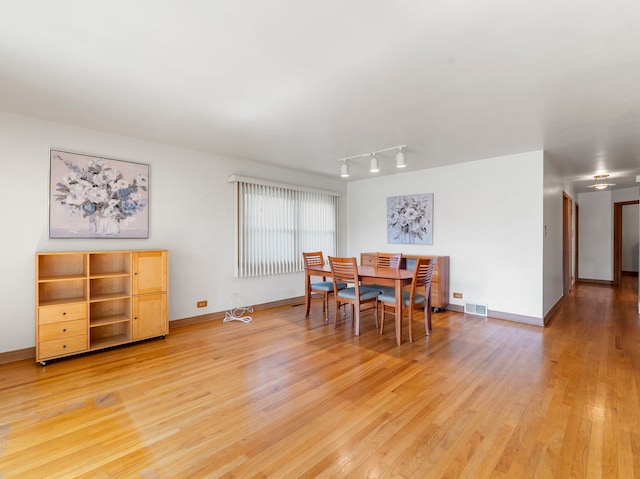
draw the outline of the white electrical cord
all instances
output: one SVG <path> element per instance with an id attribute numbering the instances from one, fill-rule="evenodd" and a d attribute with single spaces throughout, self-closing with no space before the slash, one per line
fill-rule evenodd
<path id="1" fill-rule="evenodd" d="M 249 323 L 252 321 L 252 317 L 245 314 L 249 313 L 253 313 L 253 306 L 236 306 L 240 303 L 240 299 L 238 293 L 233 293 L 231 304 L 231 307 L 225 314 L 224 322 L 236 321 L 240 321 L 244 323 Z"/>

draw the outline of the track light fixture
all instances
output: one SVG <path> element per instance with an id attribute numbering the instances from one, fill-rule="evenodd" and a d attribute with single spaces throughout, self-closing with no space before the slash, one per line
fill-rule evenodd
<path id="1" fill-rule="evenodd" d="M 376 173 L 380 171 L 380 159 L 377 154 L 397 150 L 395 158 L 397 168 L 406 168 L 406 159 L 404 150 L 408 145 L 401 145 L 397 146 L 362 154 L 340 159 L 340 173 L 341 177 L 345 178 L 349 177 L 349 161 L 361 158 L 368 157 L 370 166 L 369 171 L 372 173 Z"/>
<path id="2" fill-rule="evenodd" d="M 599 190 L 604 189 L 610 186 L 615 186 L 615 184 L 610 183 L 609 184 L 607 178 L 611 175 L 607 174 L 603 174 L 599 175 L 595 175 L 594 178 L 595 181 L 593 185 L 589 185 L 588 187 L 590 188 L 594 188 Z"/>

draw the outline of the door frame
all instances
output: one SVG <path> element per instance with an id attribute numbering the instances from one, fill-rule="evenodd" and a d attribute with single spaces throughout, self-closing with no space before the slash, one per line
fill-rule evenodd
<path id="1" fill-rule="evenodd" d="M 565 192 L 563 192 L 562 221 L 562 240 L 563 248 L 562 246 L 563 282 L 563 295 L 568 294 L 571 290 L 573 285 L 572 278 L 572 262 L 573 258 L 572 251 L 572 217 L 573 199 Z"/>

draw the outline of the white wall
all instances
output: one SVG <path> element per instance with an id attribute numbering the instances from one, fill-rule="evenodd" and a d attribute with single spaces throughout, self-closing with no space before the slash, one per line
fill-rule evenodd
<path id="1" fill-rule="evenodd" d="M 547 313 L 563 295 L 563 198 L 564 180 L 555 164 L 545 152 L 544 159 L 544 195 L 543 258 L 543 314 Z"/>
<path id="2" fill-rule="evenodd" d="M 1 239 L 0 312 L 0 353 L 34 346 L 35 255 L 36 251 L 60 251 L 164 248 L 170 249 L 170 320 L 179 319 L 229 309 L 233 292 L 240 292 L 245 304 L 257 304 L 303 295 L 303 274 L 282 275 L 265 279 L 237 279 L 233 277 L 233 185 L 227 182 L 227 176 L 235 174 L 347 193 L 342 181 L 246 161 L 214 156 L 160 144 L 32 119 L 0 112 L 0 156 L 3 166 L 3 200 L 0 204 Z M 49 152 L 52 148 L 150 164 L 150 239 L 48 239 Z M 346 241 L 346 200 L 341 199 L 341 244 Z M 209 308 L 195 309 L 196 300 L 208 299 Z"/>
<path id="3" fill-rule="evenodd" d="M 613 281 L 613 218 L 612 191 L 598 191 L 598 192 L 579 193 L 580 216 L 579 223 L 579 274 L 581 279 L 585 279 L 609 281 Z"/>
<path id="4" fill-rule="evenodd" d="M 640 227 L 639 223 L 640 213 L 640 209 L 637 203 L 632 205 L 622 205 L 622 271 L 627 272 L 639 272 L 639 231 Z"/>
<path id="5" fill-rule="evenodd" d="M 543 151 L 526 153 L 353 182 L 348 185 L 348 254 L 356 255 L 364 251 L 399 251 L 407 253 L 450 256 L 451 266 L 450 292 L 463 292 L 463 300 L 450 298 L 450 303 L 460 305 L 466 300 L 488 304 L 490 310 L 532 318 L 532 322 L 541 324 L 543 313 Z M 432 246 L 386 244 L 386 197 L 391 196 L 417 194 L 434 192 L 434 242 Z"/>

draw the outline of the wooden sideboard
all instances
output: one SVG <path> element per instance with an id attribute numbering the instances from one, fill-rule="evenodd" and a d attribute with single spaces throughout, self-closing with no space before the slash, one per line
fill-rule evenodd
<path id="1" fill-rule="evenodd" d="M 417 258 L 424 258 L 436 260 L 436 266 L 432 277 L 431 288 L 431 305 L 435 312 L 445 309 L 449 302 L 449 256 L 403 255 L 400 267 L 403 269 L 414 269 Z M 373 266 L 375 262 L 375 253 L 361 253 L 360 263 L 363 265 L 369 265 Z"/>

